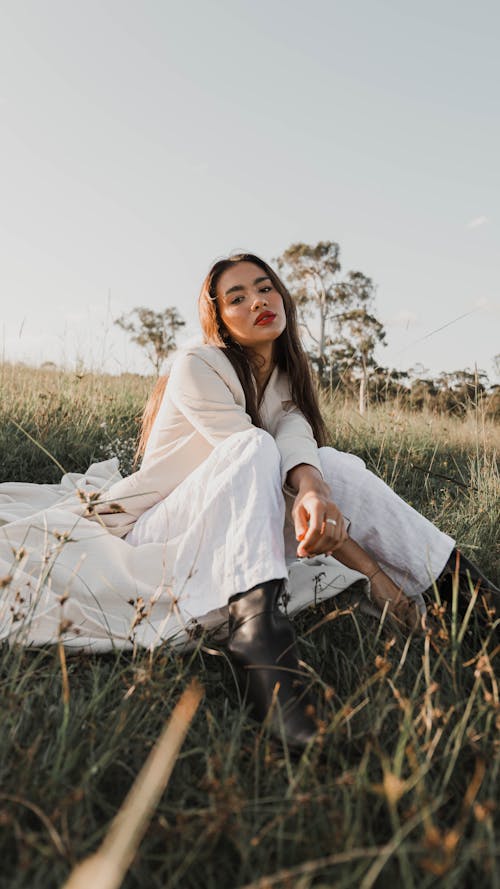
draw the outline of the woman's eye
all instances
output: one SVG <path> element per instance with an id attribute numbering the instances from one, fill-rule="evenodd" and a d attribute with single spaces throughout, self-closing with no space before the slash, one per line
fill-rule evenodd
<path id="1" fill-rule="evenodd" d="M 232 305 L 237 304 L 241 299 L 242 301 L 243 297 L 239 296 L 237 297 L 231 301 L 231 303 Z"/>
<path id="2" fill-rule="evenodd" d="M 268 285 L 264 286 L 266 287 L 260 288 L 260 292 L 262 292 L 266 293 L 272 290 L 272 287 Z"/>

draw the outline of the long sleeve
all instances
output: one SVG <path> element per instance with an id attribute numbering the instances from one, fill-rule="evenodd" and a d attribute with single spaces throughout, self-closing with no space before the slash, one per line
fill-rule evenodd
<path id="1" fill-rule="evenodd" d="M 295 405 L 280 417 L 275 433 L 275 440 L 281 455 L 281 471 L 282 485 L 285 485 L 288 472 L 295 466 L 301 463 L 305 463 L 314 466 L 322 475 L 322 470 L 316 441 L 309 423 L 300 410 Z"/>
<path id="2" fill-rule="evenodd" d="M 175 361 L 170 373 L 166 390 L 151 435 L 141 469 L 112 485 L 101 502 L 94 505 L 95 512 L 111 532 L 124 535 L 144 511 L 165 497 L 206 458 L 215 446 L 235 433 L 252 428 L 251 417 L 245 412 L 243 391 L 239 394 L 236 387 L 238 383 L 236 375 L 234 391 L 210 363 L 191 350 L 180 354 Z"/>

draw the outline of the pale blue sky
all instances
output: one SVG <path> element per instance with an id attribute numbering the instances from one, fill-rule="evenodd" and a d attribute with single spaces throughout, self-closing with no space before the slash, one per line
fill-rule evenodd
<path id="1" fill-rule="evenodd" d="M 271 260 L 294 241 L 338 240 L 345 270 L 356 269 L 372 277 L 377 286 L 377 310 L 387 328 L 389 346 L 379 352 L 380 363 L 406 368 L 419 362 L 434 372 L 479 364 L 492 376 L 492 357 L 500 351 L 500 187 L 499 50 L 500 8 L 497 2 L 347 0 L 266 0 L 192 0 L 180 3 L 169 0 L 84 0 L 0 0 L 0 282 L 4 358 L 102 365 L 112 370 L 145 369 L 139 350 L 112 323 L 113 318 L 141 303 L 156 309 L 175 304 L 189 323 L 186 335 L 197 332 L 196 297 L 211 260 L 241 247 Z M 427 333 L 468 312 L 473 314 L 424 340 Z"/>

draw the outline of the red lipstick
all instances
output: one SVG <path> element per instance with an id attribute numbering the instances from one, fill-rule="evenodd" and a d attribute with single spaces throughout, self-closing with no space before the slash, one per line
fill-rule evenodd
<path id="1" fill-rule="evenodd" d="M 261 312 L 254 323 L 254 326 L 258 324 L 262 324 L 263 325 L 272 322 L 276 316 L 276 314 L 271 312 Z"/>

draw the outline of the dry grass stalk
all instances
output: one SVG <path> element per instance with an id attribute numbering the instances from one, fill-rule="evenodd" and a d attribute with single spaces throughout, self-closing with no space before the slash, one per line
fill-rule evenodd
<path id="1" fill-rule="evenodd" d="M 121 884 L 146 830 L 152 815 L 168 782 L 181 747 L 204 692 L 202 687 L 195 678 L 182 695 L 156 744 L 138 775 L 121 808 L 114 819 L 104 840 L 97 852 L 76 866 L 62 889 L 87 889 L 91 885 L 96 889 L 117 889 Z"/>

